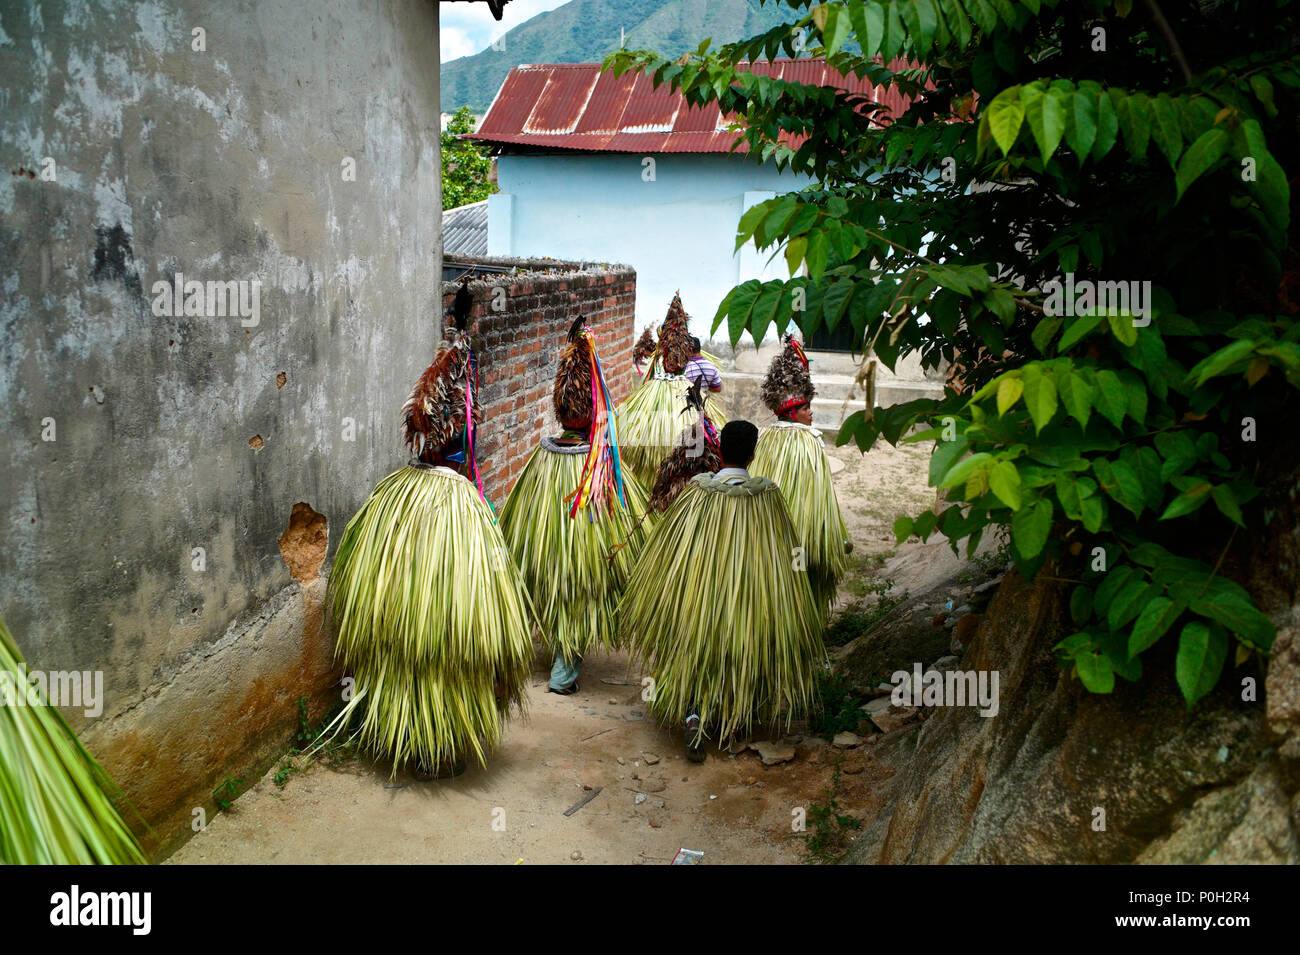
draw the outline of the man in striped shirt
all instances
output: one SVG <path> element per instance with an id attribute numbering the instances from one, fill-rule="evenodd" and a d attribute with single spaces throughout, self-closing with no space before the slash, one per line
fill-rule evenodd
<path id="1" fill-rule="evenodd" d="M 691 336 L 692 354 L 683 372 L 690 385 L 700 384 L 702 390 L 706 388 L 710 392 L 716 393 L 722 391 L 722 381 L 719 371 L 715 365 L 701 355 L 701 343 L 697 337 Z"/>

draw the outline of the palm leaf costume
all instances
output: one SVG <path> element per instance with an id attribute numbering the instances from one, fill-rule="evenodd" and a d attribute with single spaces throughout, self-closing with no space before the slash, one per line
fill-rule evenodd
<path id="1" fill-rule="evenodd" d="M 24 660 L 6 626 L 0 621 L 0 864 L 143 864 L 146 860 L 136 839 L 115 808 L 113 800 L 122 794 L 69 727 L 59 710 L 29 682 Z"/>
<path id="2" fill-rule="evenodd" d="M 688 318 L 682 306 L 679 294 L 675 294 L 662 327 L 648 370 L 639 385 L 618 409 L 624 459 L 644 486 L 650 486 L 654 483 L 659 466 L 672 450 L 681 431 L 680 414 L 690 383 L 682 374 L 691 356 L 691 348 Z M 727 420 L 720 403 L 709 395 L 704 399 L 709 417 L 717 428 L 722 428 Z"/>
<path id="3" fill-rule="evenodd" d="M 621 630 L 638 657 L 646 661 L 655 682 L 651 710 L 666 723 L 681 722 L 692 710 L 700 716 L 701 728 L 712 726 L 725 738 L 761 725 L 788 722 L 812 709 L 817 699 L 817 676 L 826 662 L 820 614 L 805 573 L 795 568 L 797 538 L 778 488 L 769 480 L 757 477 L 732 486 L 704 474 L 694 477 L 653 532 L 633 572 L 633 582 L 619 607 Z"/>
<path id="4" fill-rule="evenodd" d="M 804 547 L 810 584 L 820 605 L 827 613 L 835 598 L 838 583 L 847 569 L 847 531 L 838 503 L 828 456 L 819 430 L 787 419 L 761 430 L 749 472 L 771 479 L 780 487 L 798 537 Z M 784 349 L 773 360 L 761 390 L 762 399 L 779 419 L 785 419 L 801 406 L 809 404 L 815 395 L 806 355 L 793 336 L 787 335 Z"/>
<path id="5" fill-rule="evenodd" d="M 650 496 L 650 507 L 654 513 L 664 513 L 696 474 L 716 472 L 721 466 L 718 431 L 709 417 L 698 381 L 687 392 L 685 413 L 693 417 L 693 423 L 681 432 L 672 450 L 660 465 Z"/>
<path id="6" fill-rule="evenodd" d="M 393 759 L 393 773 L 405 760 L 429 768 L 474 758 L 482 764 L 499 741 L 511 707 L 523 707 L 525 682 L 531 673 L 533 613 L 522 581 L 480 488 L 449 465 L 462 465 L 477 477 L 473 450 L 477 408 L 477 364 L 463 329 L 447 328 L 429 369 L 422 375 L 403 409 L 405 440 L 413 455 L 410 464 L 384 478 L 345 528 L 331 572 L 328 606 L 338 634 L 336 655 L 356 676 L 357 691 L 334 725 L 340 728 L 360 713 L 359 742 L 376 755 Z"/>
<path id="7" fill-rule="evenodd" d="M 593 341 L 581 318 L 574 323 L 561 356 L 555 382 L 553 402 L 557 419 L 566 430 L 560 439 L 545 438 L 529 458 L 501 511 L 501 527 L 511 554 L 520 567 L 535 606 L 543 634 L 556 653 L 574 662 L 593 646 L 617 647 L 616 607 L 649 529 L 641 524 L 647 509 L 646 493 L 634 477 L 623 472 L 617 422 Z"/>

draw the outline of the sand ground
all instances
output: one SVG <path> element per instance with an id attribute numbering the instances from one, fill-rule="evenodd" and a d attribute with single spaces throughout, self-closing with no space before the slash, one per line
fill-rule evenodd
<path id="1" fill-rule="evenodd" d="M 795 829 L 802 813 L 827 801 L 835 761 L 842 766 L 834 796 L 842 810 L 868 820 L 873 814 L 873 787 L 881 779 L 866 747 L 840 750 L 795 729 L 796 758 L 780 765 L 765 766 L 753 749 L 732 755 L 711 745 L 706 763 L 693 766 L 684 759 L 682 733 L 655 725 L 641 700 L 640 670 L 630 671 L 626 654 L 592 654 L 584 664 L 580 692 L 567 698 L 545 693 L 549 662 L 540 653 L 530 690 L 528 720 L 513 722 L 486 768 L 472 766 L 458 778 L 421 783 L 401 773 L 390 780 L 388 766 L 361 760 L 313 764 L 278 787 L 270 771 L 167 860 L 174 864 L 271 863 L 460 863 L 667 864 L 681 847 L 704 852 L 705 863 L 803 863 L 810 860 L 805 833 Z M 841 504 L 855 547 L 853 568 L 841 591 L 840 606 L 853 605 L 873 578 L 890 576 L 899 592 L 907 586 L 882 560 L 896 551 L 891 526 L 898 513 L 916 514 L 934 501 L 925 483 L 929 445 L 892 448 L 883 444 L 864 457 L 854 446 L 827 449 L 844 466 L 835 476 Z M 569 817 L 563 813 L 598 788 L 598 794 Z"/>

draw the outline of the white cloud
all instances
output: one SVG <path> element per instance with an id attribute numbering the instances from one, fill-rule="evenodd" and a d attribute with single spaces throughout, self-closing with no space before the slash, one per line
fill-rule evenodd
<path id="1" fill-rule="evenodd" d="M 495 21 L 486 2 L 443 2 L 439 3 L 440 21 L 440 58 L 442 63 L 479 52 L 489 47 L 493 40 L 537 15 L 564 5 L 570 0 L 512 0 L 505 5 L 502 21 Z"/>

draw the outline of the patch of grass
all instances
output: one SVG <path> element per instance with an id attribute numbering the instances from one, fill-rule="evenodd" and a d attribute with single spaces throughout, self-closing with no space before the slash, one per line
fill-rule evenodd
<path id="1" fill-rule="evenodd" d="M 818 685 L 820 704 L 812 714 L 809 723 L 811 731 L 829 741 L 839 732 L 855 730 L 863 717 L 859 709 L 859 703 L 840 676 L 830 672 L 819 674 Z"/>
<path id="2" fill-rule="evenodd" d="M 859 580 L 859 587 L 849 589 L 859 599 L 842 611 L 827 628 L 824 639 L 827 646 L 841 646 L 868 631 L 887 615 L 907 599 L 907 591 L 893 595 L 894 582 L 891 578 Z"/>
<path id="3" fill-rule="evenodd" d="M 244 781 L 227 775 L 222 783 L 213 790 L 213 797 L 220 811 L 227 811 L 235 800 L 242 794 Z"/>
<path id="4" fill-rule="evenodd" d="M 283 789 L 292 775 L 303 768 L 295 758 L 312 749 L 320 740 L 324 730 L 332 721 L 344 704 L 340 703 L 326 714 L 320 722 L 313 726 L 309 717 L 309 700 L 304 694 L 294 701 L 298 714 L 298 727 L 291 750 L 282 757 L 272 778 L 278 788 Z M 333 739 L 325 741 L 320 748 L 319 755 L 328 761 L 344 761 L 357 757 L 357 744 L 350 735 L 341 740 Z"/>
<path id="5" fill-rule="evenodd" d="M 840 785 L 842 764 L 844 757 L 840 756 L 834 762 L 831 782 L 824 790 L 825 804 L 814 804 L 809 807 L 807 818 L 809 830 L 805 845 L 812 858 L 823 864 L 835 863 L 848 849 L 848 834 L 861 828 L 861 821 L 842 812 L 836 798 Z"/>

